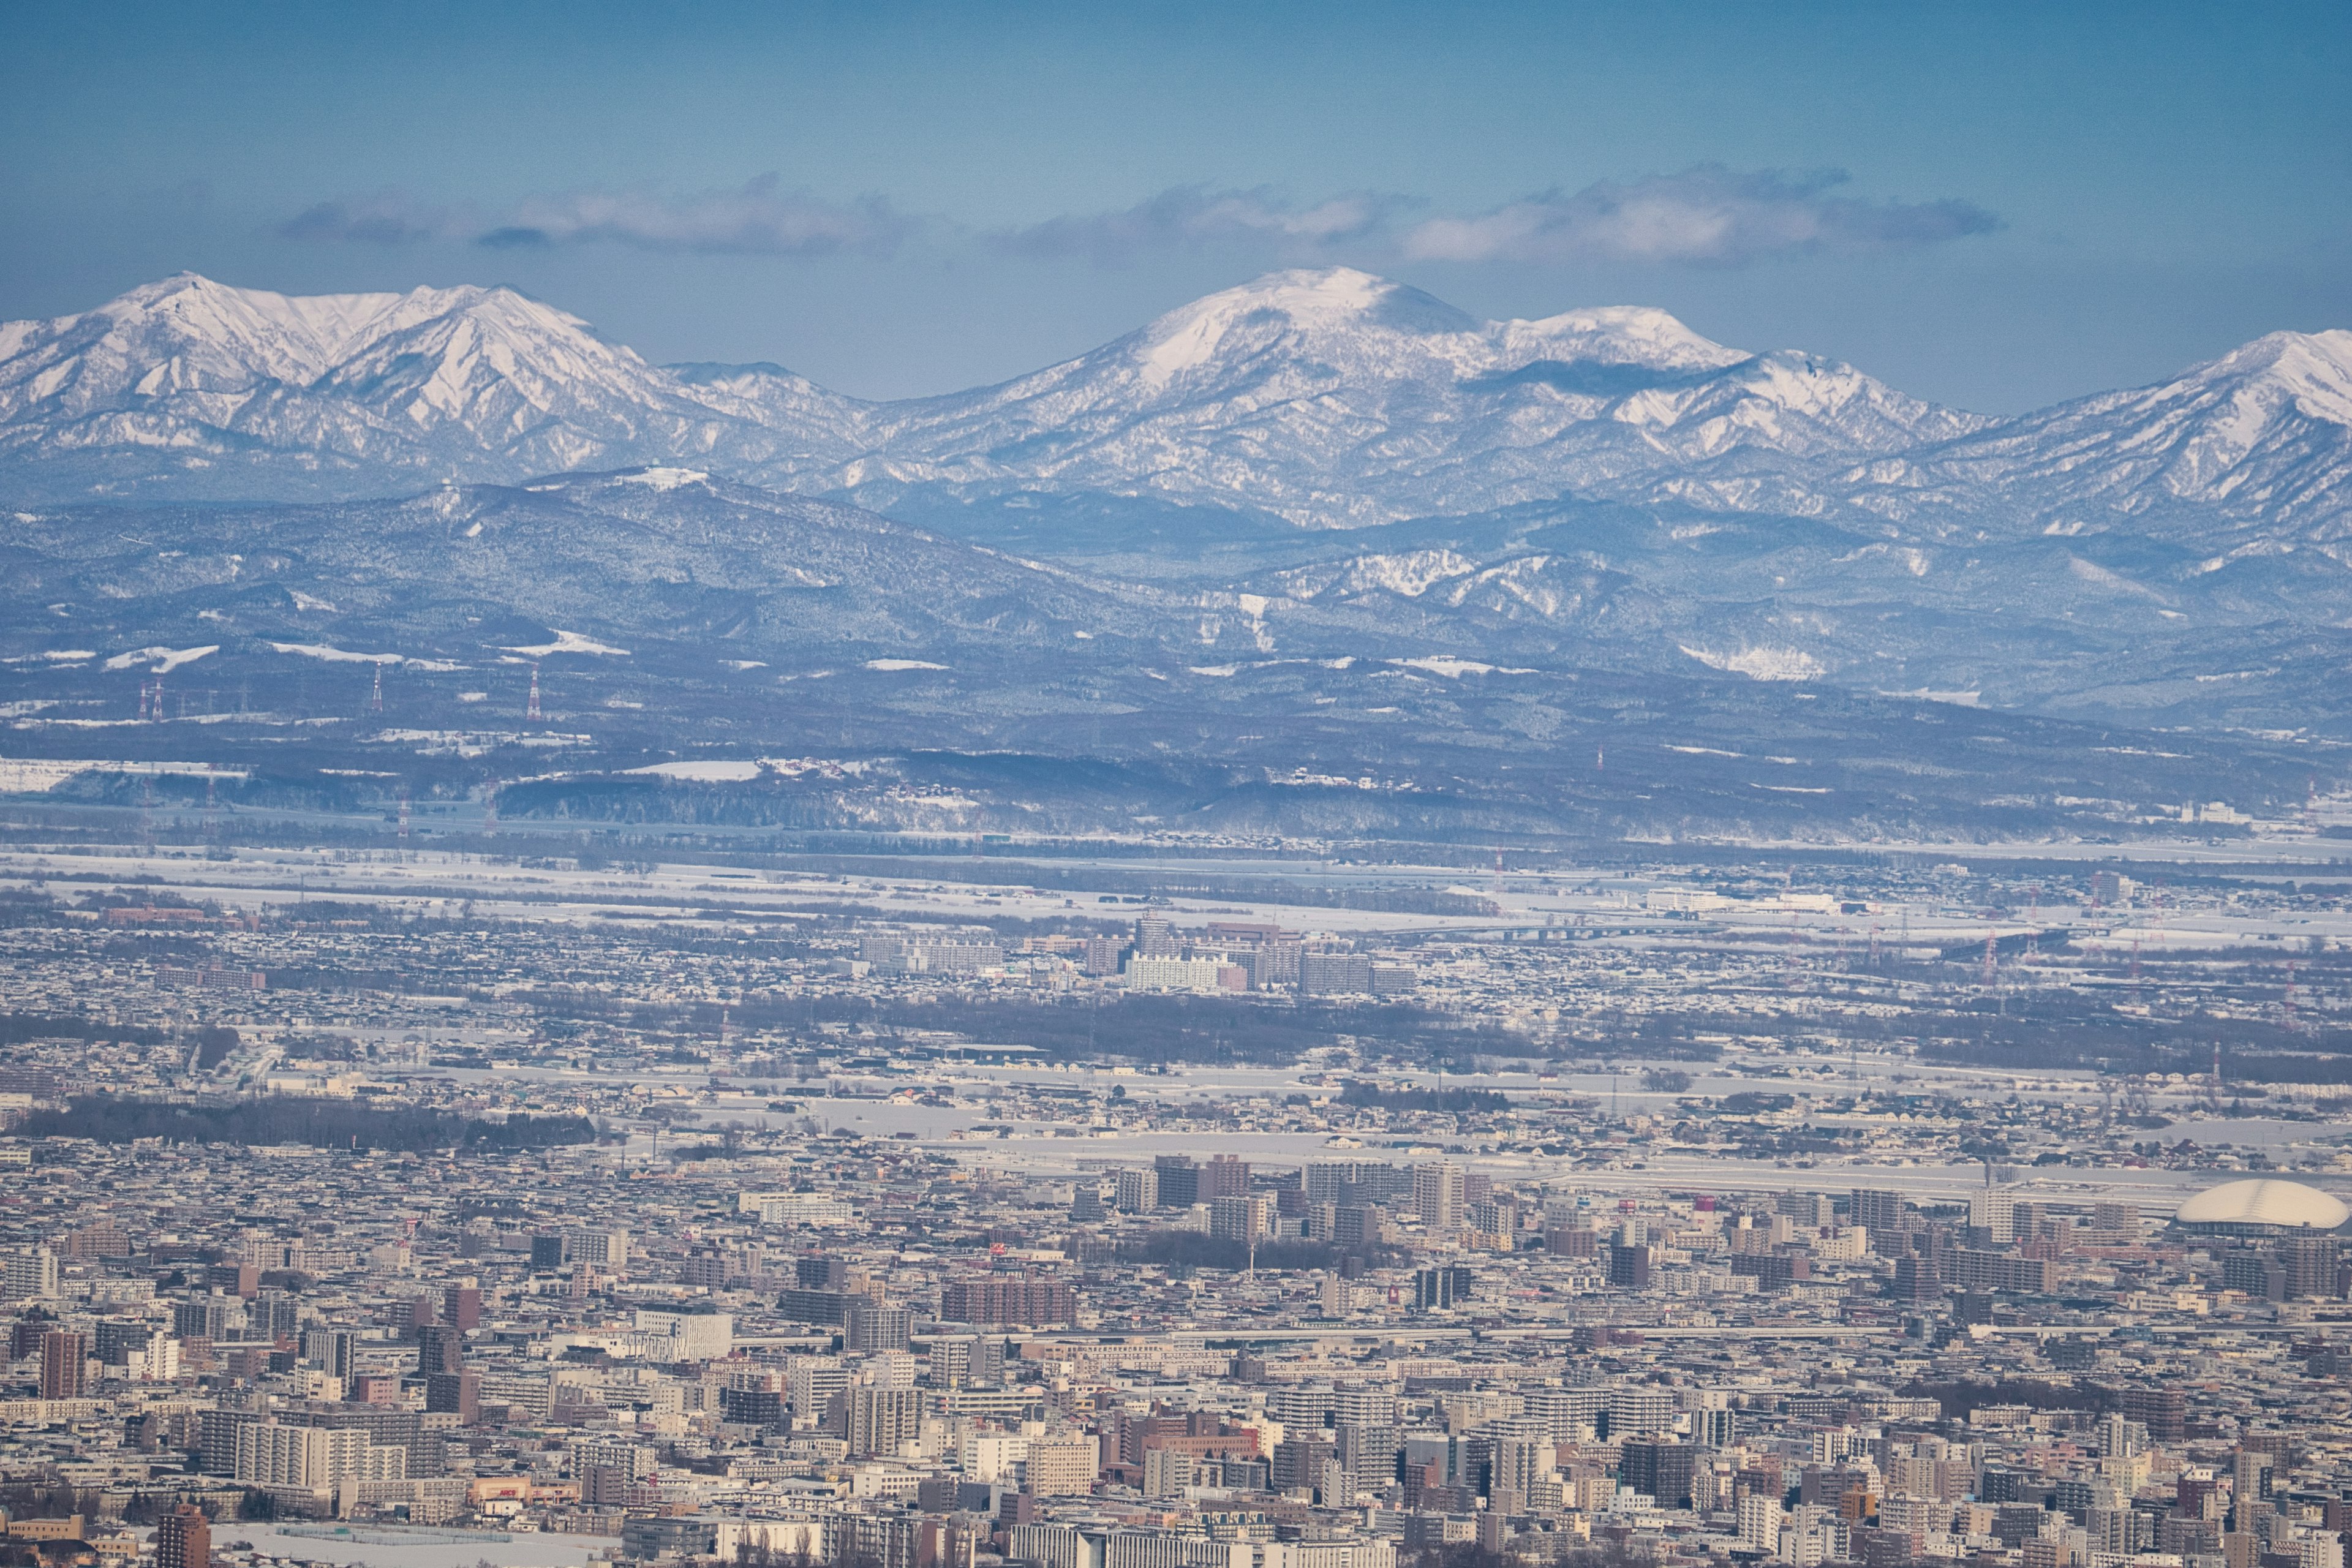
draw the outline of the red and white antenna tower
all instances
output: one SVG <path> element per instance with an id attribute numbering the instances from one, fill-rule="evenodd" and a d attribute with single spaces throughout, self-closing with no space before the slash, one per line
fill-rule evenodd
<path id="1" fill-rule="evenodd" d="M 534 661 L 532 668 L 526 715 L 527 721 L 537 721 L 542 718 L 539 677 L 540 668 L 538 663 Z"/>

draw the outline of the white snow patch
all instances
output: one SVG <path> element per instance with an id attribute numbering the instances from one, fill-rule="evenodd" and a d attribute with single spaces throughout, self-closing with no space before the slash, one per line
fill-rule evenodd
<path id="1" fill-rule="evenodd" d="M 395 653 L 363 653 L 341 649 L 327 645 L 298 644 L 271 642 L 268 646 L 277 652 L 318 659 L 328 662 L 396 665 L 404 662 L 404 657 Z"/>
<path id="2" fill-rule="evenodd" d="M 874 671 L 895 672 L 916 670 L 946 670 L 949 667 L 941 664 L 921 660 L 899 658 L 881 658 L 866 661 L 864 668 Z"/>
<path id="3" fill-rule="evenodd" d="M 679 468 L 655 467 L 638 473 L 617 475 L 614 482 L 644 485 L 659 491 L 668 491 L 692 485 L 708 483 L 709 476 L 705 472 Z"/>
<path id="4" fill-rule="evenodd" d="M 1981 706 L 1981 691 L 1977 689 L 1962 690 L 1942 690 L 1928 689 L 1920 689 L 1916 690 L 1897 691 L 1881 690 L 1878 695 L 1891 698 L 1926 700 L 1972 708 Z"/>
<path id="5" fill-rule="evenodd" d="M 122 670 L 140 665 L 148 665 L 160 675 L 218 651 L 218 644 L 178 650 L 158 646 L 125 652 L 106 659 L 104 668 L 109 670 Z M 55 658 L 65 656 L 50 655 Z"/>
<path id="6" fill-rule="evenodd" d="M 1743 674 L 1755 680 L 1800 681 L 1819 678 L 1826 669 L 1820 660 L 1803 650 L 1771 647 L 1757 647 L 1727 653 L 1678 645 L 1682 652 L 1712 668 Z"/>
<path id="7" fill-rule="evenodd" d="M 298 590 L 289 589 L 296 609 L 307 612 L 337 612 L 338 606 L 332 602 L 319 598 Z"/>
<path id="8" fill-rule="evenodd" d="M 1188 667 L 1190 672 L 1198 676 L 1215 678 L 1228 678 L 1235 675 L 1242 667 L 1238 664 L 1224 664 L 1226 665 Z"/>
<path id="9" fill-rule="evenodd" d="M 740 672 L 759 668 L 767 668 L 765 661 L 751 660 L 730 660 L 720 661 L 724 668 Z"/>
<path id="10" fill-rule="evenodd" d="M 1492 674 L 1526 675 L 1538 673 L 1532 668 L 1495 666 L 1482 662 L 1447 656 L 1425 656 L 1417 658 L 1385 660 L 1391 666 L 1419 669 L 1457 680 L 1466 674 Z"/>
<path id="11" fill-rule="evenodd" d="M 698 782 L 746 782 L 758 778 L 767 770 L 761 762 L 712 760 L 671 762 L 625 770 L 629 774 L 652 775 Z"/>
<path id="12" fill-rule="evenodd" d="M 543 658 L 561 653 L 568 653 L 621 657 L 630 657 L 630 650 L 601 643 L 579 634 L 559 628 L 552 628 L 554 640 L 542 645 L 506 647 L 503 651 L 537 658 Z"/>

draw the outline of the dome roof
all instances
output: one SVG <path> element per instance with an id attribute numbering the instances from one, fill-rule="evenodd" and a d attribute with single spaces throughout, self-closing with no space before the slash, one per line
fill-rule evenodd
<path id="1" fill-rule="evenodd" d="M 2352 1218 L 2352 1210 L 2333 1195 L 2293 1181 L 2256 1178 L 2231 1182 L 2201 1192 L 2181 1205 L 2175 1217 L 2182 1225 L 2220 1227 L 2301 1228 L 2333 1231 Z"/>

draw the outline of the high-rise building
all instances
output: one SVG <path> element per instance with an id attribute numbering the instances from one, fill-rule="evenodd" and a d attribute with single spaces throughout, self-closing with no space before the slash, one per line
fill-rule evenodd
<path id="1" fill-rule="evenodd" d="M 1779 1548 L 1781 1522 L 1782 1504 L 1780 1496 L 1751 1492 L 1739 1501 L 1737 1516 L 1738 1538 L 1742 1549 L 1769 1555 L 1776 1553 Z"/>
<path id="2" fill-rule="evenodd" d="M 127 1366 L 131 1352 L 145 1351 L 156 1333 L 152 1324 L 116 1320 L 101 1320 L 94 1327 L 95 1355 L 103 1365 L 118 1368 Z"/>
<path id="3" fill-rule="evenodd" d="M 1905 1202 L 1900 1193 L 1880 1190 L 1853 1189 L 1850 1201 L 1850 1217 L 1853 1223 L 1866 1229 L 1873 1243 L 1900 1236 L 1907 1228 L 1905 1218 Z"/>
<path id="4" fill-rule="evenodd" d="M 210 1568 L 209 1521 L 203 1510 L 193 1504 L 184 1503 L 159 1520 L 154 1536 L 155 1568 Z"/>
<path id="5" fill-rule="evenodd" d="M 913 1324 L 912 1310 L 903 1306 L 884 1305 L 863 1296 L 851 1298 L 844 1318 L 844 1348 L 849 1352 L 865 1353 L 907 1350 L 910 1342 Z"/>
<path id="6" fill-rule="evenodd" d="M 1420 1164 L 1413 1168 L 1413 1198 L 1416 1211 L 1424 1231 L 1435 1234 L 1452 1233 L 1462 1228 L 1465 1215 L 1465 1184 L 1463 1168 L 1450 1162 Z"/>
<path id="7" fill-rule="evenodd" d="M 1996 1245 L 2006 1246 L 2014 1240 L 2014 1194 L 2002 1189 L 1986 1188 L 1971 1194 L 1969 1200 L 1969 1223 L 1971 1227 L 1984 1231 L 1988 1240 Z"/>
<path id="8" fill-rule="evenodd" d="M 1003 1380 L 1004 1345 L 1001 1339 L 980 1336 L 938 1336 L 930 1342 L 930 1374 L 933 1388 L 994 1387 Z"/>
<path id="9" fill-rule="evenodd" d="M 79 1331 L 54 1330 L 45 1332 L 41 1341 L 41 1365 L 38 1388 L 40 1398 L 47 1400 L 79 1399 L 85 1396 L 89 1343 L 88 1336 Z"/>
<path id="10" fill-rule="evenodd" d="M 1220 1197 L 1238 1197 L 1246 1195 L 1249 1184 L 1250 1168 L 1247 1162 L 1227 1154 L 1219 1154 L 1213 1157 L 1206 1165 L 1200 1168 L 1194 1201 L 1213 1203 Z"/>
<path id="11" fill-rule="evenodd" d="M 462 1332 L 471 1332 L 480 1328 L 481 1293 L 478 1285 L 471 1281 L 466 1281 L 448 1289 L 445 1295 L 443 1320 Z"/>
<path id="12" fill-rule="evenodd" d="M 1620 1476 L 1622 1483 L 1654 1499 L 1661 1508 L 1680 1509 L 1690 1505 L 1697 1450 L 1693 1445 L 1665 1441 L 1637 1439 L 1625 1442 L 1621 1448 Z"/>
<path id="13" fill-rule="evenodd" d="M 945 1321 L 985 1325 L 1039 1325 L 1069 1323 L 1076 1315 L 1076 1293 L 1066 1281 L 1036 1276 L 990 1274 L 951 1281 L 942 1288 L 940 1315 Z"/>
<path id="14" fill-rule="evenodd" d="M 1265 1194 L 1254 1195 L 1219 1195 L 1210 1201 L 1210 1234 L 1217 1238 L 1247 1241 L 1270 1234 L 1273 1228 L 1274 1208 L 1272 1201 Z"/>
<path id="15" fill-rule="evenodd" d="M 54 1298 L 58 1294 L 58 1259 L 48 1247 L 42 1247 L 9 1254 L 0 1264 L 0 1297 L 14 1300 Z"/>
<path id="16" fill-rule="evenodd" d="M 1200 1184 L 1201 1173 L 1191 1158 L 1182 1154 L 1163 1154 L 1155 1158 L 1154 1167 L 1157 1182 L 1157 1195 L 1160 1205 L 1187 1209 L 1201 1200 Z"/>
<path id="17" fill-rule="evenodd" d="M 1641 1245 L 1612 1245 L 1609 1250 L 1611 1284 L 1621 1289 L 1643 1289 L 1650 1286 L 1653 1263 L 1653 1248 Z"/>
<path id="18" fill-rule="evenodd" d="M 844 1389 L 828 1403 L 834 1434 L 846 1440 L 852 1457 L 893 1456 L 904 1446 L 919 1438 L 926 1396 L 921 1390 L 858 1386 Z"/>
<path id="19" fill-rule="evenodd" d="M 454 1414 L 459 1416 L 461 1425 L 473 1426 L 479 1420 L 480 1375 L 467 1369 L 456 1372 L 431 1372 L 425 1375 L 425 1409 L 428 1414 Z"/>
<path id="20" fill-rule="evenodd" d="M 335 1378 L 348 1380 L 353 1373 L 359 1335 L 348 1330 L 312 1330 L 302 1335 L 302 1357 Z"/>
<path id="21" fill-rule="evenodd" d="M 628 1256 L 629 1232 L 625 1229 L 608 1227 L 578 1227 L 564 1231 L 562 1237 L 565 1263 L 584 1264 L 598 1271 L 619 1271 L 625 1268 Z"/>
<path id="22" fill-rule="evenodd" d="M 201 1299 L 173 1303 L 173 1336 L 181 1339 L 196 1338 L 217 1341 L 226 1337 L 229 1302 L 226 1298 L 215 1294 Z"/>
<path id="23" fill-rule="evenodd" d="M 1413 1287 L 1414 1292 L 1413 1307 L 1416 1311 L 1448 1310 L 1469 1301 L 1472 1291 L 1471 1270 L 1465 1266 L 1455 1265 L 1415 1271 Z"/>
<path id="24" fill-rule="evenodd" d="M 452 1325 L 432 1324 L 417 1330 L 419 1350 L 418 1371 L 425 1374 L 458 1373 L 464 1364 L 464 1334 Z"/>
<path id="25" fill-rule="evenodd" d="M 1082 1495 L 1091 1491 L 1099 1468 L 1099 1440 L 1090 1433 L 1034 1441 L 1029 1447 L 1024 1475 L 1024 1489 L 1037 1497 Z"/>
<path id="26" fill-rule="evenodd" d="M 2284 1274 L 2284 1285 L 2287 1300 L 2336 1296 L 2336 1275 L 2341 1248 L 2336 1237 L 2327 1235 L 2313 1237 L 2290 1237 L 2278 1243 L 2277 1257 Z"/>
<path id="27" fill-rule="evenodd" d="M 1121 1169 L 1116 1174 L 1115 1204 L 1119 1212 L 1130 1214 L 1145 1213 L 1158 1206 L 1160 1202 L 1158 1171 L 1150 1169 Z"/>

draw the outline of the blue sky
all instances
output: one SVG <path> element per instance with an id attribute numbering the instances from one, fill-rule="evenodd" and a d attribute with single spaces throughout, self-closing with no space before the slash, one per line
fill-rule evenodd
<path id="1" fill-rule="evenodd" d="M 1728 343 L 1823 352 L 1935 400 L 2000 412 L 2156 377 L 2267 331 L 2352 325 L 2352 9 L 2333 5 L 48 5 L 17 0 L 0 68 L 0 318 L 67 313 L 177 269 L 297 292 L 506 281 L 578 313 L 655 359 L 775 360 L 858 395 L 905 396 L 996 380 L 1082 351 L 1188 299 L 1278 266 L 1349 263 L 1407 279 L 1481 315 L 1536 316 L 1586 304 L 1656 304 Z"/>

